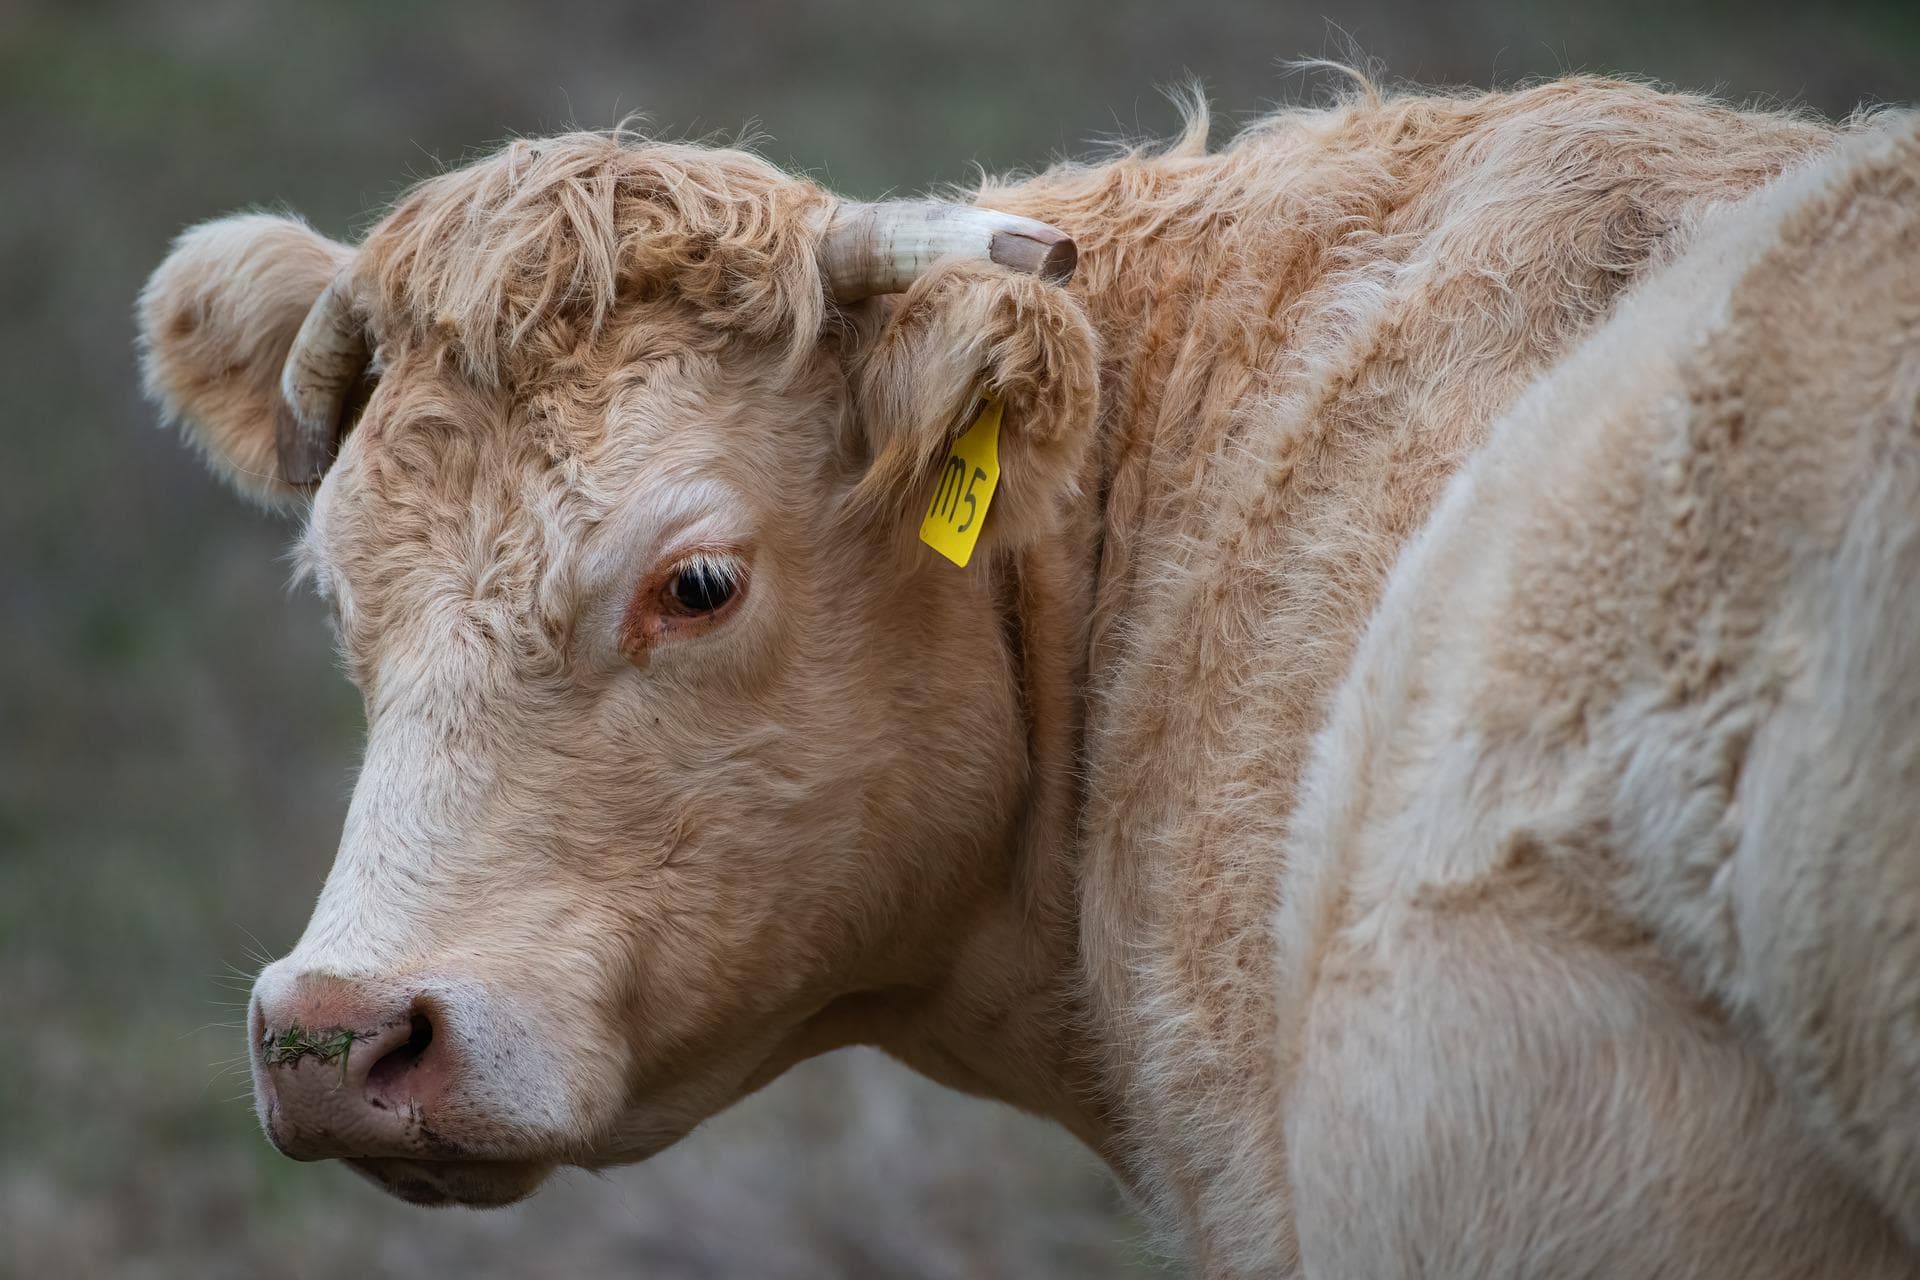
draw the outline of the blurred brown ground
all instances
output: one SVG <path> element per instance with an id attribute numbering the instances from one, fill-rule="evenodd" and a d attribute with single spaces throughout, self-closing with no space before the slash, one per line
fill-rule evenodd
<path id="1" fill-rule="evenodd" d="M 1565 6 L 1507 0 L 1306 3 L 977 0 L 974 4 L 720 3 L 180 3 L 0 3 L 0 644 L 0 1276 L 642 1275 L 653 1276 L 1109 1276 L 1152 1266 L 1136 1225 L 1087 1154 L 1034 1120 L 933 1088 L 870 1054 L 814 1062 L 648 1166 L 601 1178 L 573 1174 L 528 1204 L 492 1215 L 409 1210 L 334 1169 L 274 1157 L 253 1129 L 234 1028 L 244 972 L 294 940 L 330 856 L 356 756 L 358 706 L 333 667 L 316 603 L 285 592 L 284 528 L 217 491 L 138 397 L 129 310 L 140 283 L 182 225 L 245 205 L 297 209 L 334 235 L 356 234 L 407 181 L 510 134 L 609 124 L 638 109 L 675 135 L 760 127 L 766 154 L 868 198 L 1086 150 L 1102 137 L 1168 134 L 1177 117 L 1155 86 L 1202 78 L 1227 129 L 1270 104 L 1323 91 L 1280 59 L 1364 51 L 1396 79 L 1484 85 L 1573 70 L 1625 71 L 1695 88 L 1842 114 L 1859 102 L 1920 100 L 1920 3 Z"/>

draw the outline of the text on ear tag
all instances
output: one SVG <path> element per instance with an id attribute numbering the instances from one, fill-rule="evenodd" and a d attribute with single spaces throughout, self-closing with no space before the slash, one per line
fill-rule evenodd
<path id="1" fill-rule="evenodd" d="M 966 566 L 974 549 L 1000 474 L 996 444 L 1002 416 L 1001 399 L 988 395 L 970 427 L 954 443 L 940 473 L 929 508 L 920 530 L 921 540 L 961 568 Z"/>

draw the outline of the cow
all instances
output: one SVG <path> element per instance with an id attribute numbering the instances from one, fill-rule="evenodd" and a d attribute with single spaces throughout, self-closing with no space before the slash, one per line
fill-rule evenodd
<path id="1" fill-rule="evenodd" d="M 1054 1119 L 1102 1156 L 1196 1272 L 1210 1276 L 1914 1275 L 1920 1264 L 1920 596 L 1920 124 L 1891 112 L 1836 124 L 1598 78 L 1474 95 L 1356 88 L 1328 104 L 1286 109 L 1212 150 L 1202 115 L 1174 143 L 979 186 L 968 202 L 850 202 L 747 153 L 596 132 L 522 141 L 417 185 L 355 246 L 282 216 L 234 215 L 184 232 L 139 301 L 148 391 L 242 494 L 301 516 L 297 563 L 328 606 L 368 727 L 335 865 L 298 945 L 258 974 L 248 1014 L 255 1102 L 268 1139 L 296 1159 L 339 1159 L 409 1201 L 490 1206 L 529 1195 L 554 1168 L 641 1161 L 805 1057 L 871 1044 L 937 1081 Z"/>

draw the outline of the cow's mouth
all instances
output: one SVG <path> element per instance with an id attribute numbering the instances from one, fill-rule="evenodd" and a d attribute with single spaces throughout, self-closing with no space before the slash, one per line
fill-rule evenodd
<path id="1" fill-rule="evenodd" d="M 526 1161 L 449 1161 L 362 1157 L 345 1160 L 350 1167 L 389 1193 L 410 1203 L 431 1207 L 458 1206 L 474 1208 L 500 1207 L 522 1200 L 537 1189 L 554 1167 L 550 1163 Z"/>

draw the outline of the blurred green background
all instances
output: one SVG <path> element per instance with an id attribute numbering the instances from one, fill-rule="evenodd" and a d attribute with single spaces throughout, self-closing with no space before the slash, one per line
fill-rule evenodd
<path id="1" fill-rule="evenodd" d="M 331 235 L 356 235 L 407 182 L 509 135 L 609 124 L 638 109 L 671 134 L 762 130 L 766 154 L 866 198 L 1085 151 L 1100 139 L 1170 133 L 1177 114 L 1155 87 L 1199 77 L 1218 106 L 1217 129 L 1326 87 L 1280 60 L 1363 51 L 1395 79 L 1486 85 L 1571 70 L 1621 70 L 1727 95 L 1843 113 L 1859 102 L 1920 99 L 1920 3 L 1575 6 L 1522 0 L 1352 0 L 960 4 L 431 2 L 110 4 L 0 1 L 0 497 L 0 1274 L 26 1276 L 558 1275 L 613 1271 L 650 1276 L 1107 1276 L 1155 1266 L 1136 1224 L 1088 1155 L 1035 1120 L 935 1089 L 868 1053 L 814 1062 L 649 1165 L 603 1178 L 572 1174 L 528 1204 L 491 1215 L 406 1209 L 335 1169 L 279 1159 L 254 1132 L 236 1022 L 246 973 L 295 939 L 331 854 L 360 734 L 357 700 L 335 670 L 316 603 L 286 590 L 285 528 L 219 492 L 138 397 L 130 307 L 142 281 L 182 225 L 247 205 L 300 210 Z"/>

